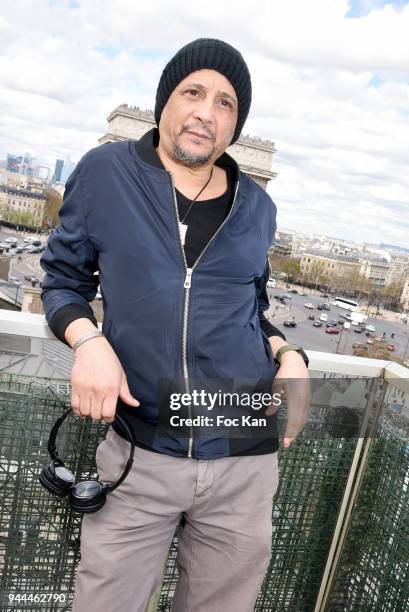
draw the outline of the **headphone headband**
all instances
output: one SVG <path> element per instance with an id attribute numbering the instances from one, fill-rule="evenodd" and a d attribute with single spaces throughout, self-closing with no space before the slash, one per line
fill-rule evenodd
<path id="1" fill-rule="evenodd" d="M 130 454 L 124 470 L 121 476 L 115 483 L 108 485 L 103 485 L 106 491 L 112 491 L 120 485 L 129 473 L 133 463 L 135 445 L 132 434 L 125 420 L 117 413 L 116 413 L 115 417 L 125 429 L 129 441 L 131 445 Z M 49 436 L 48 447 L 48 451 L 52 460 L 60 466 L 64 466 L 63 462 L 60 458 L 56 446 L 56 438 L 59 430 L 63 422 L 69 413 L 72 412 L 72 408 L 69 408 L 57 419 L 53 426 Z"/>

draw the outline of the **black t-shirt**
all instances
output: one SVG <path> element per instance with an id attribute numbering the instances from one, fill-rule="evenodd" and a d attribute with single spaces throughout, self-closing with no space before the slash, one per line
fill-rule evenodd
<path id="1" fill-rule="evenodd" d="M 229 168 L 227 168 L 227 190 L 221 196 L 211 199 L 194 202 L 192 207 L 183 223 L 187 226 L 184 248 L 188 267 L 192 267 L 199 256 L 225 219 L 229 212 L 232 204 L 233 194 L 233 184 L 234 180 L 232 176 Z M 183 220 L 191 204 L 192 200 L 186 197 L 176 189 L 179 219 Z"/>

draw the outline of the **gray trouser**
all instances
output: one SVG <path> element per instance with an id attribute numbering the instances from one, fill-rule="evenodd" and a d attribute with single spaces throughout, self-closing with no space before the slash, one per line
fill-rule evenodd
<path id="1" fill-rule="evenodd" d="M 73 612 L 144 612 L 150 598 L 160 583 L 167 554 L 182 512 L 186 520 L 184 527 L 178 528 L 178 551 L 177 562 L 180 575 L 173 602 L 172 612 L 251 612 L 270 561 L 272 530 L 272 502 L 279 483 L 278 453 L 205 460 L 178 458 L 136 447 L 133 467 L 124 482 L 108 496 L 104 507 L 95 513 L 84 515 L 81 534 L 81 558 L 76 579 Z M 107 437 L 97 448 L 96 460 L 100 479 L 104 482 L 113 482 L 119 477 L 129 455 L 130 444 L 110 428 Z"/>

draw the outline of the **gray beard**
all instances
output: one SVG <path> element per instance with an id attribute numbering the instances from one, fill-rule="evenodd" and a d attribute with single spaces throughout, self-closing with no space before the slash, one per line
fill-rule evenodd
<path id="1" fill-rule="evenodd" d="M 214 153 L 214 145 L 208 153 L 204 154 L 194 154 L 180 147 L 180 145 L 174 141 L 172 149 L 173 156 L 175 160 L 188 167 L 198 167 L 207 163 L 210 161 Z"/>

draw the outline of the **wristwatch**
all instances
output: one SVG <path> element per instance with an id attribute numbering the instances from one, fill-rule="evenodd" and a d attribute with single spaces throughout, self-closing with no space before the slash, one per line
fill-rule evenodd
<path id="1" fill-rule="evenodd" d="M 295 351 L 299 353 L 303 359 L 306 366 L 308 368 L 309 360 L 305 352 L 302 347 L 298 346 L 290 345 L 285 345 L 280 348 L 279 348 L 274 357 L 274 361 L 279 368 L 281 364 L 281 358 L 284 353 L 291 350 Z"/>

